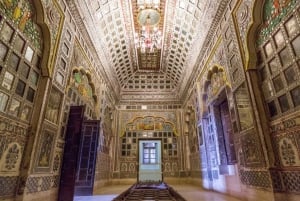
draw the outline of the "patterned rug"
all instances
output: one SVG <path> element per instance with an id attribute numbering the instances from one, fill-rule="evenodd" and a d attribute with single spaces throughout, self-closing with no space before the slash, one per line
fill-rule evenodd
<path id="1" fill-rule="evenodd" d="M 115 198 L 113 201 L 186 201 L 185 199 L 172 188 L 170 186 L 163 182 L 156 183 L 152 182 L 142 182 L 144 183 L 139 183 L 135 184 Z"/>

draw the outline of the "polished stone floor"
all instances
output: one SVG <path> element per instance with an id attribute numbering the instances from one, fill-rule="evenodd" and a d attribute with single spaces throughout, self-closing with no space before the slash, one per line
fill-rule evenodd
<path id="1" fill-rule="evenodd" d="M 179 193 L 188 201 L 240 201 L 240 200 L 229 196 L 214 192 L 208 191 L 206 191 L 196 186 L 189 185 L 185 185 L 179 184 L 181 185 L 170 185 L 171 187 Z M 132 185 L 114 185 L 112 186 L 107 186 L 103 187 L 95 192 L 96 195 L 92 196 L 81 196 L 75 197 L 74 201 L 110 201 L 118 195 L 130 187 Z"/>

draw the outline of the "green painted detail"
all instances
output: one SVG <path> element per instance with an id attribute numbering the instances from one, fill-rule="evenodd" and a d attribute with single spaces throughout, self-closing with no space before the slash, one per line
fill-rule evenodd
<path id="1" fill-rule="evenodd" d="M 257 43 L 258 46 L 264 43 L 271 34 L 272 32 L 283 19 L 297 4 L 297 0 L 266 0 L 263 9 L 263 22 L 262 27 L 259 32 Z"/>
<path id="2" fill-rule="evenodd" d="M 40 32 L 38 26 L 34 23 L 32 18 L 35 14 L 33 7 L 33 5 L 32 0 L 1 0 L 0 3 L 0 12 L 5 14 L 4 15 L 6 16 L 14 23 L 16 27 L 20 30 L 27 36 L 30 41 L 36 48 L 41 49 L 41 37 Z"/>
<path id="3" fill-rule="evenodd" d="M 81 83 L 81 74 L 79 73 L 75 73 L 74 76 L 75 82 L 77 83 Z"/>
<path id="4" fill-rule="evenodd" d="M 87 76 L 84 74 L 80 72 L 77 72 L 73 74 L 73 78 L 75 83 L 75 86 L 80 94 L 85 98 L 90 100 L 95 101 L 93 98 L 93 91 Z"/>

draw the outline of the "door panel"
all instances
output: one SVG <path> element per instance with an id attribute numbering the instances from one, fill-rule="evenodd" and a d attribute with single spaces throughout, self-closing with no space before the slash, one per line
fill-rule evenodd
<path id="1" fill-rule="evenodd" d="M 81 127 L 84 115 L 84 106 L 71 106 L 70 109 L 68 123 L 66 132 L 64 153 L 62 169 L 61 174 L 60 185 L 59 192 L 58 201 L 73 201 L 76 171 L 77 162 L 78 158 L 79 148 L 81 132 Z"/>
<path id="2" fill-rule="evenodd" d="M 236 162 L 236 158 L 234 144 L 233 134 L 230 117 L 229 113 L 228 102 L 226 101 L 221 104 L 220 105 L 220 111 L 222 124 L 225 141 L 226 152 L 228 161 L 228 164 L 233 164 Z"/>
<path id="3" fill-rule="evenodd" d="M 75 185 L 75 195 L 92 195 L 93 191 L 94 176 L 95 172 L 97 152 L 98 140 L 99 133 L 100 127 L 100 121 L 96 120 L 87 120 L 83 122 L 82 130 L 82 134 L 78 162 L 77 171 Z"/>

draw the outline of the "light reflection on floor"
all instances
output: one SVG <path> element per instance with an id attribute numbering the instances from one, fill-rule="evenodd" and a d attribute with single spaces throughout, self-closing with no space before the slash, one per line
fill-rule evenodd
<path id="1" fill-rule="evenodd" d="M 229 196 L 214 192 L 208 191 L 206 191 L 196 186 L 188 185 L 171 185 L 171 187 L 179 193 L 188 201 L 240 201 L 240 200 Z M 132 185 L 115 185 L 113 186 L 107 186 L 103 187 L 95 192 L 96 195 L 92 196 L 85 196 L 75 197 L 74 201 L 110 201 L 118 195 L 130 187 Z"/>

